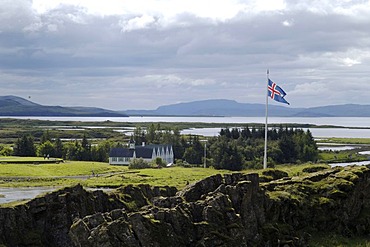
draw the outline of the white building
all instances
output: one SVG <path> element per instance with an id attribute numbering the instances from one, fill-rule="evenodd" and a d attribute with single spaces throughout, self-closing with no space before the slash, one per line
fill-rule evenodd
<path id="1" fill-rule="evenodd" d="M 172 145 L 145 145 L 145 142 L 140 146 L 135 145 L 136 142 L 130 141 L 129 148 L 115 148 L 111 149 L 109 156 L 109 164 L 114 165 L 129 165 L 130 160 L 137 158 L 141 158 L 145 161 L 150 162 L 154 160 L 158 157 L 162 158 L 163 161 L 167 164 L 174 162 L 174 155 Z"/>

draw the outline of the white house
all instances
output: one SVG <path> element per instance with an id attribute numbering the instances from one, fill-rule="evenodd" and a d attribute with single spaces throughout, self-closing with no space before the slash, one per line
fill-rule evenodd
<path id="1" fill-rule="evenodd" d="M 136 142 L 130 141 L 129 148 L 115 148 L 111 149 L 109 156 L 109 164 L 114 165 L 128 165 L 132 159 L 141 158 L 145 161 L 150 162 L 154 160 L 158 157 L 162 158 L 163 161 L 167 164 L 174 162 L 174 155 L 172 145 L 145 145 L 145 142 L 141 146 L 134 143 Z"/>

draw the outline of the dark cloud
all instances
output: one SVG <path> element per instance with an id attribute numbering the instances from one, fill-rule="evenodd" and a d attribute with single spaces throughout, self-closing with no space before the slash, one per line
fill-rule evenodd
<path id="1" fill-rule="evenodd" d="M 223 20 L 199 17 L 191 13 L 185 13 L 168 18 L 162 15 L 135 14 L 117 15 L 91 15 L 85 8 L 66 5 L 61 5 L 49 11 L 39 13 L 33 9 L 31 1 L 5 1 L 0 4 L 0 58 L 3 93 L 24 96 L 30 93 L 37 94 L 32 99 L 42 104 L 96 106 L 114 109 L 155 108 L 160 105 L 186 101 L 215 98 L 235 99 L 240 102 L 264 103 L 266 75 L 266 69 L 270 67 L 270 76 L 286 90 L 292 106 L 310 106 L 346 103 L 368 103 L 363 97 L 370 86 L 366 86 L 369 75 L 370 44 L 367 14 L 369 9 L 361 9 L 358 15 L 329 10 L 330 4 L 325 2 L 321 11 L 316 2 L 308 9 L 309 3 L 299 5 L 288 1 L 287 8 L 277 11 L 263 11 L 255 13 L 241 11 L 234 18 Z M 356 7 L 338 5 L 333 9 L 341 7 L 353 12 Z"/>

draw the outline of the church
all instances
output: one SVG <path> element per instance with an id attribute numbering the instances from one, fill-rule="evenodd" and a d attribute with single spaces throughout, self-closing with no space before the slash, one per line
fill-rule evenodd
<path id="1" fill-rule="evenodd" d="M 143 142 L 142 145 L 135 145 L 135 141 L 129 141 L 129 148 L 115 148 L 111 149 L 109 156 L 109 164 L 114 165 L 129 165 L 131 160 L 137 158 L 141 158 L 147 162 L 151 162 L 158 157 L 162 158 L 163 161 L 167 164 L 174 162 L 174 155 L 172 145 L 157 145 L 153 144 L 147 145 Z"/>

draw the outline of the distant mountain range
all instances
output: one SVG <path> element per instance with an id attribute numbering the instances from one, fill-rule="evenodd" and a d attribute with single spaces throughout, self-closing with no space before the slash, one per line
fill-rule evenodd
<path id="1" fill-rule="evenodd" d="M 234 100 L 217 99 L 213 100 L 208 100 L 198 101 L 161 106 L 154 110 L 128 110 L 123 112 L 129 116 L 136 115 L 140 115 L 144 116 L 151 115 L 171 115 L 176 116 L 180 115 L 191 116 L 234 116 L 257 117 L 261 117 L 265 116 L 265 104 L 240 103 Z M 347 104 L 343 105 L 336 105 L 306 108 L 295 108 L 269 104 L 268 111 L 269 109 L 269 116 L 276 117 L 370 117 L 370 105 Z"/>
<path id="2" fill-rule="evenodd" d="M 127 117 L 127 115 L 123 113 L 108 110 L 99 108 L 89 107 L 72 107 L 50 106 L 46 106 L 35 103 L 20 97 L 14 96 L 0 96 L 0 116 L 67 116 L 71 117 L 75 116 L 88 117 Z"/>
<path id="3" fill-rule="evenodd" d="M 114 111 L 100 108 L 90 107 L 73 107 L 51 106 L 41 105 L 17 96 L 0 96 L 0 116 L 63 116 L 96 117 L 115 117 L 138 116 L 234 116 L 257 117 L 261 117 L 265 116 L 265 104 L 260 104 L 240 103 L 234 100 L 218 99 L 196 101 L 185 103 L 181 103 L 161 106 L 154 110 L 136 110 Z M 370 117 L 370 105 L 347 104 L 343 105 L 336 105 L 306 108 L 295 108 L 277 105 L 269 104 L 269 116 L 274 117 Z"/>

